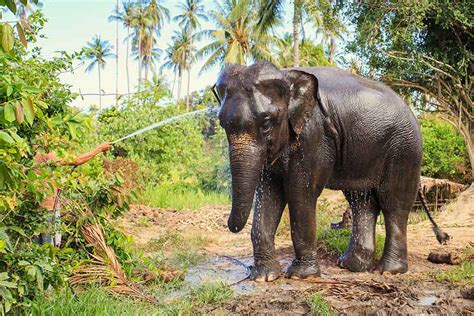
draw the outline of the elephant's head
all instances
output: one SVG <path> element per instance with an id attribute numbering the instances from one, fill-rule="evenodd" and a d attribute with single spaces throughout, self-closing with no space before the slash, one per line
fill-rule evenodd
<path id="1" fill-rule="evenodd" d="M 301 134 L 305 122 L 316 102 L 317 80 L 313 75 L 297 70 L 280 70 L 268 61 L 249 66 L 233 65 L 226 66 L 221 73 L 216 84 L 216 92 L 221 104 L 219 115 L 220 124 L 225 129 L 229 144 L 229 150 L 232 179 L 232 208 L 228 223 L 229 229 L 233 232 L 238 232 L 244 228 L 249 216 L 255 191 L 264 163 L 277 159 L 288 146 L 290 135 L 295 136 Z"/>

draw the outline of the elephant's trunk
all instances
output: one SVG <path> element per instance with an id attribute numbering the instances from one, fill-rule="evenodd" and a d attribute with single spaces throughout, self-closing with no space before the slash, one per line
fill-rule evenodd
<path id="1" fill-rule="evenodd" d="M 232 179 L 232 206 L 231 213 L 228 220 L 228 226 L 230 231 L 236 233 L 242 230 L 248 219 L 251 209 L 254 195 L 263 164 L 263 152 L 249 134 L 242 134 L 229 137 L 229 147 L 230 163 Z"/>

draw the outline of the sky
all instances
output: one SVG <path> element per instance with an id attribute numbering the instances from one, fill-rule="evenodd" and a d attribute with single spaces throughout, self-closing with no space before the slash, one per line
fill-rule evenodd
<path id="1" fill-rule="evenodd" d="M 114 47 L 115 54 L 116 30 L 115 22 L 108 22 L 108 17 L 112 14 L 115 7 L 116 0 L 44 0 L 42 10 L 48 21 L 45 26 L 43 32 L 45 38 L 39 40 L 37 46 L 41 47 L 45 57 L 52 57 L 59 51 L 64 50 L 68 52 L 78 51 L 88 43 L 95 35 L 99 35 L 102 39 L 109 40 Z M 83 63 L 77 63 L 75 72 L 62 75 L 63 82 L 71 84 L 73 92 L 79 92 L 83 94 L 98 93 L 98 71 L 96 66 L 90 74 L 85 72 L 87 61 Z M 126 36 L 126 30 L 119 25 L 119 94 L 127 93 L 126 66 L 126 45 L 123 40 Z M 198 77 L 200 67 L 198 63 L 192 70 L 190 87 L 192 91 L 202 89 L 214 81 L 219 69 L 214 69 Z M 101 72 L 102 80 L 102 89 L 107 93 L 115 93 L 115 58 L 107 59 L 107 64 Z M 176 22 L 171 21 L 163 27 L 161 36 L 158 40 L 158 47 L 164 50 L 170 42 L 174 31 L 179 28 Z M 99 102 L 99 97 L 83 95 L 83 98 L 79 97 L 71 104 L 83 109 Z M 138 75 L 138 64 L 130 55 L 130 79 L 131 89 L 136 86 Z M 176 1 L 163 1 L 164 5 L 169 8 L 171 17 L 177 15 Z M 102 96 L 103 108 L 114 104 L 115 96 Z M 173 73 L 165 70 L 164 75 L 171 83 L 173 79 Z M 185 76 L 183 87 L 187 84 Z M 207 24 L 202 26 L 206 28 L 211 26 Z M 186 93 L 184 88 L 182 93 Z"/>
<path id="2" fill-rule="evenodd" d="M 115 49 L 116 31 L 115 22 L 108 22 L 108 17 L 112 14 L 115 7 L 116 0 L 43 0 L 42 10 L 48 21 L 43 30 L 44 38 L 40 39 L 36 45 L 42 48 L 43 55 L 47 58 L 53 56 L 62 50 L 69 52 L 78 51 L 83 47 L 96 35 L 111 42 Z M 75 72 L 61 75 L 63 82 L 72 85 L 72 90 L 83 94 L 98 93 L 98 76 L 97 67 L 90 73 L 84 72 L 88 62 L 81 64 L 77 63 Z M 190 91 L 200 90 L 214 83 L 219 71 L 217 67 L 199 75 L 199 71 L 204 60 L 196 63 L 191 72 Z M 123 40 L 126 36 L 126 29 L 119 25 L 119 94 L 127 93 L 126 69 L 125 65 L 126 47 Z M 107 93 L 115 93 L 115 58 L 108 60 L 107 64 L 101 72 L 102 80 L 102 89 Z M 177 22 L 171 21 L 165 24 L 161 32 L 161 36 L 158 40 L 158 47 L 164 51 L 170 42 L 174 31 L 179 29 Z M 84 109 L 89 108 L 91 104 L 99 104 L 99 97 L 83 95 L 75 100 L 72 105 Z M 132 87 L 136 86 L 138 75 L 138 69 L 137 62 L 130 56 L 130 81 Z M 177 1 L 170 1 L 166 0 L 161 3 L 168 8 L 172 17 L 178 14 Z M 103 108 L 114 104 L 115 96 L 102 96 Z M 214 9 L 213 0 L 204 0 L 205 8 L 210 11 Z M 170 71 L 164 71 L 163 73 L 169 82 L 172 83 L 174 74 Z M 184 75 L 181 95 L 186 94 L 187 80 L 187 75 Z M 202 22 L 202 29 L 212 28 L 212 22 Z M 198 43 L 198 48 L 202 47 L 204 43 Z"/>

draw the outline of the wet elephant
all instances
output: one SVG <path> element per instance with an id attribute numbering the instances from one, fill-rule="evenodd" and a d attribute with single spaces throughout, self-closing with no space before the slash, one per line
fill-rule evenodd
<path id="1" fill-rule="evenodd" d="M 407 238 L 406 234 L 408 215 L 416 196 L 419 182 L 422 153 L 422 143 L 417 120 L 405 102 L 387 86 L 333 67 L 319 67 L 278 69 L 272 63 L 264 62 L 249 66 L 229 65 L 222 70 L 215 87 L 220 104 L 219 121 L 227 133 L 232 180 L 232 207 L 227 227 L 233 232 L 241 231 L 248 220 L 254 197 L 256 197 L 251 235 L 254 257 L 251 279 L 259 281 L 272 281 L 280 275 L 281 268 L 275 257 L 274 236 L 285 206 L 289 206 L 292 240 L 296 256 L 286 273 L 287 277 L 302 278 L 321 275 L 317 260 L 315 207 L 319 196 L 324 187 L 343 191 L 351 207 L 353 222 L 349 247 L 340 259 L 340 265 L 352 271 L 365 271 L 373 267 L 375 242 L 375 227 L 377 217 L 382 210 L 385 219 L 386 239 L 382 257 L 375 267 L 382 272 L 401 273 L 407 272 Z"/>

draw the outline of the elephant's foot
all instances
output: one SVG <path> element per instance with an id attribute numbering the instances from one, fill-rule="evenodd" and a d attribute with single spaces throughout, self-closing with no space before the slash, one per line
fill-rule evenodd
<path id="1" fill-rule="evenodd" d="M 250 274 L 249 279 L 258 282 L 270 282 L 275 280 L 279 278 L 281 271 L 281 266 L 277 260 L 270 260 L 272 261 L 259 262 L 254 265 L 250 267 Z"/>
<path id="2" fill-rule="evenodd" d="M 382 258 L 378 263 L 376 267 L 376 270 L 380 272 L 382 274 L 399 274 L 404 273 L 408 271 L 408 264 L 406 260 L 398 260 L 400 259 L 394 260 L 386 259 Z"/>
<path id="3" fill-rule="evenodd" d="M 342 268 L 348 269 L 349 271 L 356 272 L 360 272 L 367 271 L 373 269 L 374 265 L 373 255 L 373 251 L 365 250 L 355 251 L 348 249 L 339 259 L 338 265 Z"/>
<path id="4" fill-rule="evenodd" d="M 321 273 L 319 265 L 315 259 L 309 260 L 305 260 L 295 259 L 292 263 L 288 268 L 285 277 L 293 279 L 304 279 L 316 277 L 320 277 Z"/>

